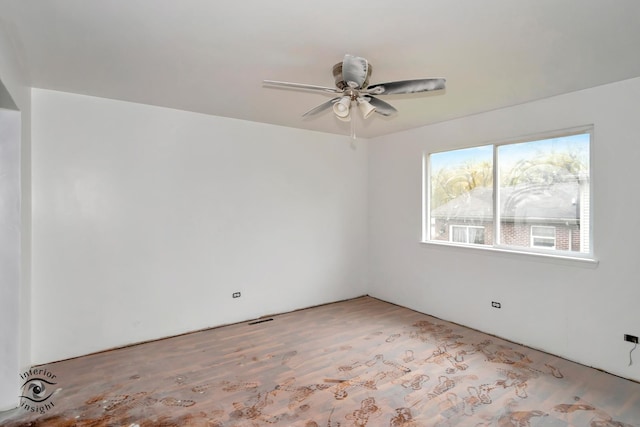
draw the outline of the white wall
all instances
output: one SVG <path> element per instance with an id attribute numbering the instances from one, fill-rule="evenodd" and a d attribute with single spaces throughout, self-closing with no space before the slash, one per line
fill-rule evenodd
<path id="1" fill-rule="evenodd" d="M 360 143 L 353 149 L 348 138 L 73 94 L 32 89 L 33 232 L 33 363 L 49 362 L 119 346 L 366 294 L 366 205 L 367 163 L 366 146 Z M 243 293 L 240 299 L 230 298 L 235 290 Z"/>
<path id="2" fill-rule="evenodd" d="M 20 292 L 20 222 L 20 112 L 0 109 L 0 345 L 0 410 L 7 409 L 16 405 L 19 386 L 18 382 L 19 366 L 19 322 L 20 314 L 19 310 Z"/>
<path id="3" fill-rule="evenodd" d="M 45 90 L 33 90 L 33 363 L 42 363 L 140 341 L 360 295 L 364 293 L 476 328 L 635 380 L 640 380 L 640 360 L 628 367 L 630 344 L 621 340 L 624 333 L 640 335 L 638 245 L 640 228 L 634 225 L 640 202 L 632 184 L 640 158 L 638 109 L 640 96 L 639 78 L 357 143 L 356 151 L 341 137 Z M 596 266 L 475 250 L 421 244 L 421 161 L 423 153 L 485 143 L 588 124 L 594 124 L 593 167 Z M 491 309 L 490 300 L 502 301 L 503 309 Z M 230 299 L 232 291 L 244 293 L 239 300 Z"/>
<path id="4" fill-rule="evenodd" d="M 632 379 L 640 380 L 640 355 L 636 353 L 636 362 L 629 367 L 629 352 L 633 346 L 622 339 L 625 333 L 640 335 L 640 261 L 638 214 L 640 207 L 637 186 L 637 171 L 640 164 L 640 78 L 451 121 L 380 138 L 369 142 L 370 268 L 370 294 L 380 298 L 543 350 Z M 491 253 L 475 249 L 447 247 L 421 244 L 421 181 L 423 153 L 485 143 L 588 124 L 594 124 L 592 171 L 595 232 L 593 244 L 599 263 L 596 267 L 570 262 L 551 262 L 533 257 Z M 501 301 L 503 309 L 497 310 L 489 307 L 492 300 Z"/>
<path id="5" fill-rule="evenodd" d="M 17 406 L 19 393 L 19 374 L 30 362 L 30 167 L 30 90 L 25 81 L 26 75 L 21 68 L 14 50 L 16 41 L 9 38 L 4 31 L 5 26 L 0 24 L 0 105 L 4 108 L 21 111 L 4 111 L 0 131 L 4 136 L 0 149 L 0 222 L 0 303 L 0 411 Z"/>

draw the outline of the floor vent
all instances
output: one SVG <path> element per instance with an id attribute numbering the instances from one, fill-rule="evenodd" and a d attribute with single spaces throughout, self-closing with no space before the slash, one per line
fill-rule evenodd
<path id="1" fill-rule="evenodd" d="M 269 318 L 265 319 L 261 319 L 247 323 L 250 325 L 253 325 L 262 323 L 271 321 L 275 320 L 272 318 Z"/>

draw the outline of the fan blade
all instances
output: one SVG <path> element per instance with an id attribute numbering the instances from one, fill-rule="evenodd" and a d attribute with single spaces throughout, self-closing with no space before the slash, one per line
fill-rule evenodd
<path id="1" fill-rule="evenodd" d="M 303 117 L 307 117 L 310 116 L 317 114 L 329 108 L 331 108 L 334 103 L 341 99 L 341 97 L 336 97 L 310 110 L 303 114 Z"/>
<path id="2" fill-rule="evenodd" d="M 367 77 L 369 65 L 366 59 L 346 54 L 343 60 L 342 67 L 342 75 L 343 79 L 347 84 L 350 87 L 354 89 L 361 89 Z"/>
<path id="3" fill-rule="evenodd" d="M 286 82 L 267 80 L 263 80 L 263 84 L 269 86 L 290 88 L 310 90 L 320 91 L 332 93 L 341 93 L 344 91 L 334 88 L 313 85 L 296 83 Z"/>
<path id="4" fill-rule="evenodd" d="M 366 89 L 366 93 L 376 95 L 405 94 L 444 89 L 445 85 L 446 79 L 442 78 L 431 78 L 429 79 L 423 79 L 399 81 L 377 84 L 371 85 Z"/>
<path id="5" fill-rule="evenodd" d="M 375 108 L 375 112 L 384 116 L 390 116 L 393 114 L 397 113 L 397 110 L 391 105 L 386 102 L 371 96 L 363 96 L 363 98 L 371 104 Z"/>

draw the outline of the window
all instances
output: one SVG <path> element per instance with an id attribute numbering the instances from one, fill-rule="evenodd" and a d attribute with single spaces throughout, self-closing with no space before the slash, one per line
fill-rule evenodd
<path id="1" fill-rule="evenodd" d="M 558 254 L 566 252 L 573 256 L 584 257 L 591 254 L 590 151 L 591 129 L 582 130 L 540 139 L 489 145 L 429 154 L 425 159 L 425 215 L 424 240 L 428 242 L 446 242 L 492 248 L 496 247 L 529 252 Z"/>
<path id="2" fill-rule="evenodd" d="M 531 226 L 531 247 L 539 247 L 551 249 L 555 249 L 556 245 L 556 227 L 542 226 Z"/>
<path id="3" fill-rule="evenodd" d="M 484 244 L 484 227 L 472 226 L 451 225 L 450 232 L 450 241 L 460 243 Z"/>

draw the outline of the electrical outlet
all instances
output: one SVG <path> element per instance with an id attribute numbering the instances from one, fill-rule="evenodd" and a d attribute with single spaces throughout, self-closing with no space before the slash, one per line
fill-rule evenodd
<path id="1" fill-rule="evenodd" d="M 501 303 L 499 302 L 493 301 L 492 300 L 491 305 L 493 308 L 497 308 L 500 309 L 501 307 Z"/>
<path id="2" fill-rule="evenodd" d="M 241 292 L 235 292 L 232 294 L 232 298 L 237 298 L 241 297 Z"/>
<path id="3" fill-rule="evenodd" d="M 633 343 L 638 344 L 639 342 L 638 337 L 633 335 L 625 334 L 624 336 L 624 340 Z"/>

